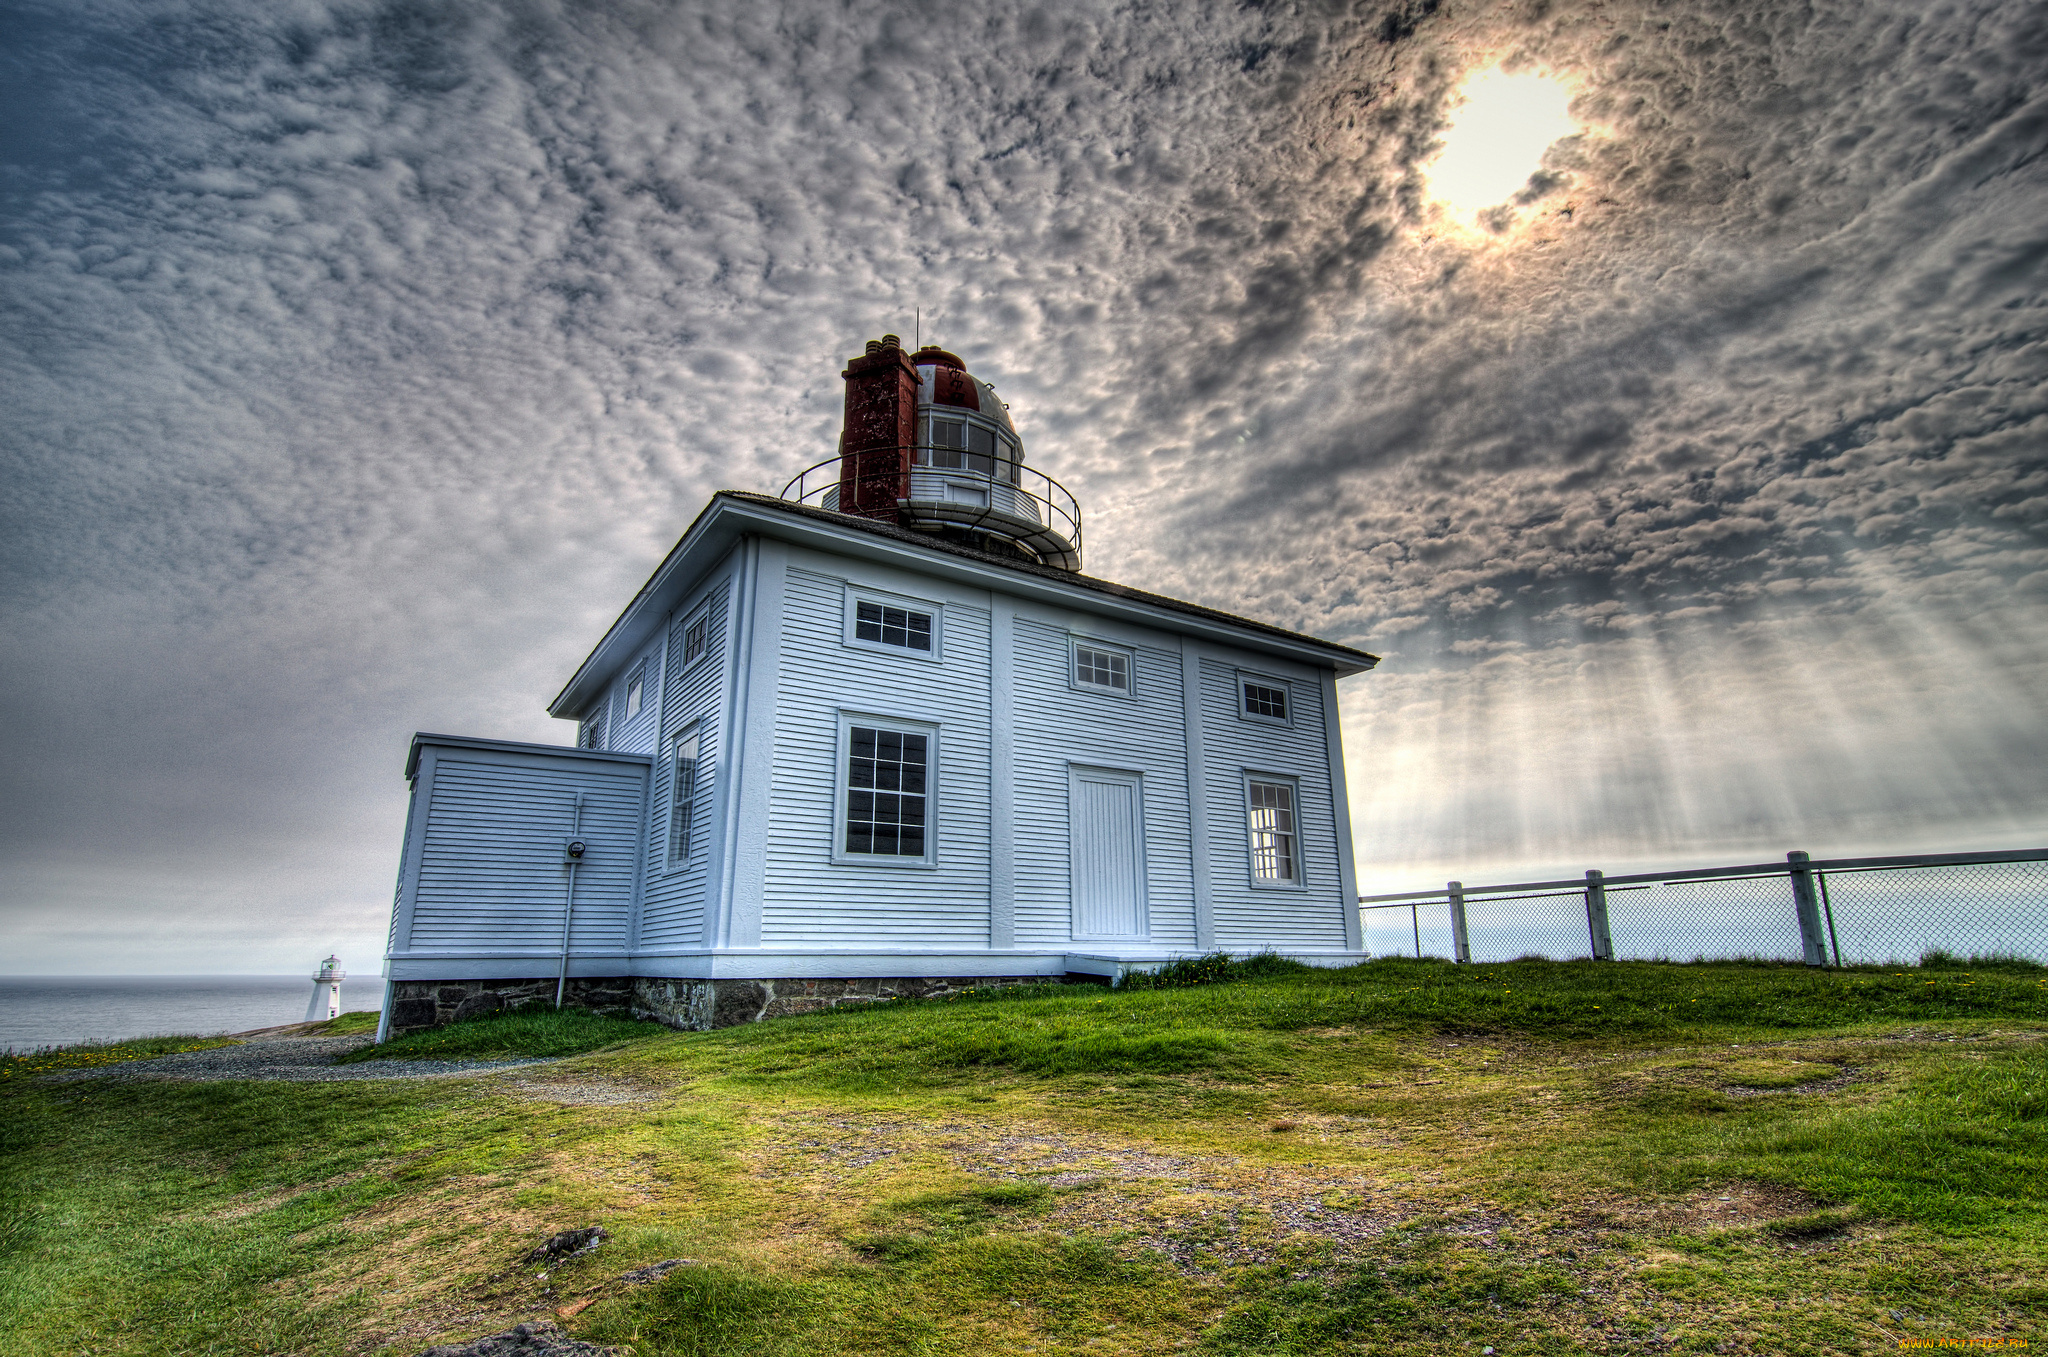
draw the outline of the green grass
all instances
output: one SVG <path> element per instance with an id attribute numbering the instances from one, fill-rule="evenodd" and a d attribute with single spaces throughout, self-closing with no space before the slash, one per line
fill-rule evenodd
<path id="1" fill-rule="evenodd" d="M 495 1016 L 387 1044 L 378 1056 L 579 1054 L 496 1078 L 321 1085 L 36 1083 L 20 1067 L 0 1084 L 0 1325 L 18 1353 L 400 1354 L 565 1308 L 577 1336 L 665 1354 L 1170 1353 L 1259 1354 L 1459 1352 L 1834 1352 L 1894 1348 L 1900 1337 L 2029 1335 L 2048 1317 L 2039 1259 L 2048 1252 L 2047 974 L 1936 958 L 1926 967 L 1825 972 L 1765 965 L 1377 962 L 1335 973 L 1201 966 L 1152 988 L 1045 987 L 884 1004 L 701 1034 L 551 1010 Z M 549 1232 L 594 1223 L 614 1236 L 599 1252 L 543 1268 L 518 1259 Z M 612 1281 L 627 1269 L 674 1256 L 696 1261 L 643 1288 Z M 124 1043 L 91 1059 L 131 1058 L 156 1048 Z"/>
<path id="2" fill-rule="evenodd" d="M 378 1010 L 346 1012 L 336 1017 L 314 1025 L 309 1030 L 309 1034 L 324 1036 L 354 1035 L 374 1032 L 378 1026 L 381 1015 Z"/>
<path id="3" fill-rule="evenodd" d="M 186 1051 L 206 1049 L 235 1043 L 231 1038 L 179 1035 L 162 1035 L 111 1043 L 88 1043 L 65 1046 L 45 1046 L 26 1051 L 0 1051 L 0 1084 L 71 1070 L 87 1069 Z"/>
<path id="4" fill-rule="evenodd" d="M 536 1007 L 485 1015 L 358 1049 L 341 1057 L 340 1064 L 375 1060 L 482 1059 L 576 1055 L 642 1039 L 667 1030 L 658 1024 L 570 1009 Z"/>

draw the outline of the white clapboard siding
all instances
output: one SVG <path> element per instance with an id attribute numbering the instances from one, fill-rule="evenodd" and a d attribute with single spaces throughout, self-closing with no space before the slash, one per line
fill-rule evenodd
<path id="1" fill-rule="evenodd" d="M 622 668 L 612 682 L 601 709 L 610 712 L 605 722 L 602 748 L 610 751 L 655 754 L 661 697 L 660 666 L 662 647 L 658 638 Z M 644 681 L 641 710 L 630 718 L 627 714 L 628 692 L 635 671 L 643 674 Z"/>
<path id="2" fill-rule="evenodd" d="M 431 768 L 419 862 L 414 873 L 409 935 L 395 951 L 558 951 L 569 882 L 564 849 L 571 832 L 574 797 L 582 792 L 583 806 L 576 834 L 590 846 L 577 871 L 573 952 L 625 952 L 627 945 L 647 773 L 645 765 L 564 755 L 526 754 L 502 757 L 441 748 Z"/>
<path id="3" fill-rule="evenodd" d="M 685 630 L 700 611 L 697 599 L 671 617 L 658 740 L 651 741 L 655 769 L 648 821 L 644 899 L 637 947 L 643 950 L 699 947 L 703 943 L 713 796 L 722 753 L 718 719 L 732 661 L 727 644 L 731 577 L 723 576 L 711 587 L 705 653 L 685 667 Z M 695 724 L 700 738 L 698 773 L 689 858 L 672 865 L 668 853 L 672 769 L 666 763 L 668 738 Z"/>
<path id="4" fill-rule="evenodd" d="M 846 580 L 792 566 L 785 583 L 761 945 L 981 947 L 989 937 L 989 617 L 986 609 L 949 601 L 943 611 L 942 662 L 843 645 Z M 937 723 L 939 759 L 932 803 L 937 832 L 937 866 L 835 864 L 831 859 L 836 791 L 838 720 L 842 708 Z"/>
<path id="5" fill-rule="evenodd" d="M 1237 667 L 1205 658 L 1201 664 L 1201 695 L 1213 873 L 1213 907 L 1218 945 L 1233 950 L 1298 947 L 1343 948 L 1345 935 L 1320 684 L 1296 677 L 1273 675 L 1261 681 L 1286 681 L 1292 725 L 1282 726 L 1240 718 Z M 1249 830 L 1243 781 L 1246 770 L 1286 775 L 1298 781 L 1297 840 L 1305 885 L 1300 888 L 1261 888 L 1250 885 Z"/>
<path id="6" fill-rule="evenodd" d="M 1074 937 L 1068 770 L 1076 764 L 1141 774 L 1149 939 L 1155 947 L 1193 949 L 1195 940 L 1184 719 L 1179 652 L 1150 645 L 1134 647 L 1131 697 L 1076 690 L 1069 683 L 1070 635 L 1066 628 L 1020 614 L 1014 626 L 1015 767 L 1011 771 L 1015 800 L 1015 935 L 1018 946 L 1057 945 Z"/>
<path id="7" fill-rule="evenodd" d="M 404 834 L 402 838 L 397 881 L 394 890 L 394 900 L 387 938 L 386 956 L 398 950 L 400 925 L 403 915 L 409 863 L 413 847 L 415 818 L 418 808 L 418 800 L 415 783 L 415 794 L 408 796 Z"/>

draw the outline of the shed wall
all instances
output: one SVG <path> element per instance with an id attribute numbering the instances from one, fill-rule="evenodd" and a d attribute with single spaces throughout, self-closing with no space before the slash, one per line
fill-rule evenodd
<path id="1" fill-rule="evenodd" d="M 572 951 L 622 954 L 627 950 L 647 778 L 646 765 L 565 755 L 502 754 L 456 749 L 429 749 L 422 760 L 420 860 L 401 885 L 404 936 L 394 938 L 394 953 L 449 952 L 547 956 L 559 954 L 569 878 L 563 846 L 571 835 L 575 795 L 585 797 L 578 834 L 590 847 L 577 872 Z"/>

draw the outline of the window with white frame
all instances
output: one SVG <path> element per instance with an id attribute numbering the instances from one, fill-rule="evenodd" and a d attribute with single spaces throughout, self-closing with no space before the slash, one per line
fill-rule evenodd
<path id="1" fill-rule="evenodd" d="M 842 721 L 843 785 L 840 790 L 840 824 L 836 855 L 860 860 L 923 864 L 932 861 L 933 839 L 931 777 L 936 747 L 932 728 L 909 728 L 885 721 L 849 716 Z"/>
<path id="2" fill-rule="evenodd" d="M 701 612 L 684 627 L 683 650 L 681 666 L 686 668 L 704 655 L 708 648 L 708 612 Z"/>
<path id="3" fill-rule="evenodd" d="M 932 615 L 912 609 L 895 607 L 873 601 L 857 601 L 856 606 L 855 634 L 857 639 L 929 653 L 932 648 Z"/>
<path id="4" fill-rule="evenodd" d="M 624 697 L 624 718 L 629 721 L 637 718 L 643 708 L 645 695 L 646 665 L 643 663 L 634 670 L 628 679 Z"/>
<path id="5" fill-rule="evenodd" d="M 1300 885 L 1301 875 L 1297 829 L 1296 786 L 1290 781 L 1252 776 L 1246 778 L 1249 846 L 1253 882 L 1258 885 Z"/>
<path id="6" fill-rule="evenodd" d="M 1132 687 L 1132 654 L 1127 650 L 1077 638 L 1071 642 L 1071 682 L 1075 687 L 1104 690 L 1128 696 Z"/>
<path id="7" fill-rule="evenodd" d="M 1261 676 L 1240 674 L 1239 678 L 1240 694 L 1240 714 L 1250 719 L 1284 723 L 1291 722 L 1288 689 L 1284 681 Z"/>
<path id="8" fill-rule="evenodd" d="M 849 646 L 936 662 L 942 657 L 943 607 L 938 603 L 849 586 L 846 597 L 843 640 Z"/>
<path id="9" fill-rule="evenodd" d="M 672 865 L 680 865 L 689 859 L 694 848 L 693 829 L 696 811 L 702 798 L 699 768 L 701 741 L 700 731 L 694 726 L 672 737 L 669 748 L 668 771 L 670 786 L 670 815 L 669 860 Z"/>
<path id="10" fill-rule="evenodd" d="M 588 750 L 599 750 L 604 747 L 605 721 L 603 706 L 585 719 L 582 731 L 581 747 Z"/>

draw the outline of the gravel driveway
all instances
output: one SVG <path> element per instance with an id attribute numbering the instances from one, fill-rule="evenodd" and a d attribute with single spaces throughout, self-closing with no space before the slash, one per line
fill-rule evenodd
<path id="1" fill-rule="evenodd" d="M 342 1037 L 310 1037 L 268 1032 L 240 1034 L 239 1044 L 40 1076 L 43 1082 L 62 1083 L 96 1080 L 123 1082 L 158 1080 L 200 1081 L 243 1080 L 328 1082 L 453 1076 L 550 1063 L 548 1058 L 507 1059 L 391 1060 L 336 1066 L 333 1060 L 374 1040 L 367 1034 Z"/>

